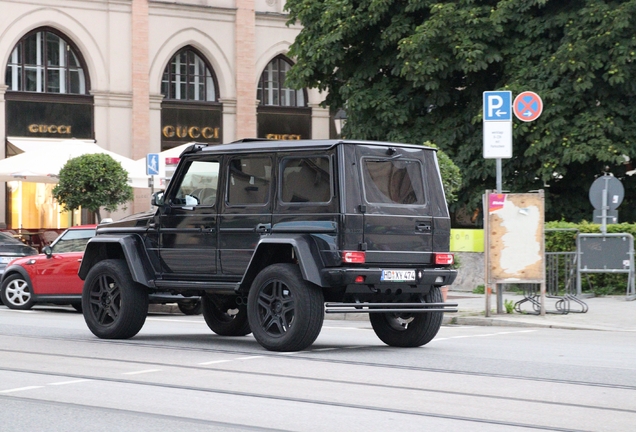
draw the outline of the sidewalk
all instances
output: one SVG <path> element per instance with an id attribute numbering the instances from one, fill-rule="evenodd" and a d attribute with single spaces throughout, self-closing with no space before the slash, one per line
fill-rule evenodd
<path id="1" fill-rule="evenodd" d="M 489 317 L 485 317 L 485 296 L 464 292 L 450 291 L 446 302 L 453 303 L 458 303 L 458 313 L 445 313 L 444 320 L 445 325 L 511 326 L 518 327 L 544 327 L 566 329 L 604 330 L 617 331 L 629 331 L 636 332 L 636 301 L 626 301 L 626 296 L 611 296 L 587 298 L 581 299 L 588 305 L 588 311 L 584 313 L 577 313 L 571 312 L 567 314 L 547 313 L 544 316 L 515 312 L 508 315 L 503 307 L 503 314 L 496 314 L 496 295 L 491 295 L 491 313 Z M 522 295 L 504 293 L 504 300 L 510 300 L 516 303 L 524 298 Z M 546 299 L 546 312 L 556 311 L 555 299 Z M 522 305 L 522 311 L 533 312 L 532 306 L 527 302 Z M 582 310 L 577 303 L 570 303 L 572 311 Z"/>

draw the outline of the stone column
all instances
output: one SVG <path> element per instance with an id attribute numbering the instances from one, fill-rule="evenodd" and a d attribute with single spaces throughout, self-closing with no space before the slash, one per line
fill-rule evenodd
<path id="1" fill-rule="evenodd" d="M 149 11 L 148 0 L 132 0 L 132 7 L 132 135 L 132 158 L 136 160 L 145 157 L 150 148 L 150 109 L 149 86 Z M 148 191 L 144 189 L 135 189 L 135 197 L 132 207 L 133 213 L 149 209 Z"/>
<path id="2" fill-rule="evenodd" d="M 237 122 L 236 118 L 237 108 L 237 103 L 236 99 L 230 98 L 223 98 L 218 101 L 223 104 L 222 122 L 223 138 L 222 142 L 226 143 L 234 141 L 237 139 L 237 133 L 236 128 Z"/>
<path id="3" fill-rule="evenodd" d="M 256 137 L 257 128 L 256 121 L 256 106 L 254 102 L 256 98 L 255 43 L 255 28 L 256 22 L 254 0 L 236 0 L 236 15 L 235 30 L 236 38 L 235 45 L 236 59 L 235 63 L 236 77 L 236 139 L 251 137 Z"/>
<path id="4" fill-rule="evenodd" d="M 0 83 L 0 137 L 2 137 L 2 145 L 0 145 L 0 159 L 4 159 L 6 155 L 5 151 L 6 141 L 6 128 L 5 121 L 6 117 L 5 96 L 8 86 Z M 0 182 L 0 222 L 6 223 L 6 182 Z"/>

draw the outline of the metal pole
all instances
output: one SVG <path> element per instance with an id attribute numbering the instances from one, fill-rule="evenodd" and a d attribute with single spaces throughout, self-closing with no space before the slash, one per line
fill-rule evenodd
<path id="1" fill-rule="evenodd" d="M 496 162 L 496 191 L 498 194 L 502 193 L 502 159 L 497 157 Z"/>
<path id="2" fill-rule="evenodd" d="M 606 225 L 607 221 L 608 197 L 608 188 L 609 176 L 607 176 L 603 179 L 605 184 L 602 195 L 602 212 L 601 217 L 602 221 L 601 228 L 601 232 L 606 235 L 607 230 Z"/>

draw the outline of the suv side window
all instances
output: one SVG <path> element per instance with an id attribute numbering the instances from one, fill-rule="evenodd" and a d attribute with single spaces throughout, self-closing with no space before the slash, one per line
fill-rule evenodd
<path id="1" fill-rule="evenodd" d="M 272 160 L 268 157 L 237 157 L 229 160 L 229 169 L 227 199 L 228 204 L 232 206 L 259 205 L 266 205 L 269 199 L 272 169 Z"/>
<path id="2" fill-rule="evenodd" d="M 281 164 L 281 200 L 285 203 L 326 203 L 330 201 L 332 195 L 331 186 L 331 173 L 330 158 L 326 157 L 305 157 L 301 158 L 284 158 Z"/>
<path id="3" fill-rule="evenodd" d="M 425 200 L 421 161 L 405 159 L 389 159 L 363 158 L 362 165 L 365 198 L 368 203 L 400 205 L 425 205 Z"/>
<path id="4" fill-rule="evenodd" d="M 214 206 L 216 202 L 216 194 L 218 186 L 219 161 L 198 161 L 196 160 L 191 162 L 187 168 L 187 172 L 183 175 L 182 180 L 171 203 L 172 205 L 189 206 Z"/>

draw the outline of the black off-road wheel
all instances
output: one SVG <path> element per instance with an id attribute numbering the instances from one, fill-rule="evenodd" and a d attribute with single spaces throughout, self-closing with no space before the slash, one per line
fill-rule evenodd
<path id="1" fill-rule="evenodd" d="M 324 318 L 324 297 L 320 288 L 303 279 L 298 266 L 291 264 L 274 264 L 263 269 L 257 276 L 253 282 L 248 297 L 248 317 L 250 326 L 256 340 L 265 348 L 271 351 L 300 351 L 310 346 L 317 338 L 321 330 Z"/>
<path id="2" fill-rule="evenodd" d="M 124 260 L 104 260 L 95 265 L 88 274 L 84 284 L 82 295 L 82 308 L 85 321 L 92 333 L 103 339 L 125 339 L 135 336 L 141 329 L 145 321 L 148 311 L 149 298 L 147 293 L 142 286 L 134 282 Z"/>
<path id="3" fill-rule="evenodd" d="M 24 310 L 31 309 L 35 302 L 33 295 L 32 288 L 22 275 L 15 273 L 5 278 L 0 289 L 0 296 L 4 305 L 11 309 Z"/>
<path id="4" fill-rule="evenodd" d="M 202 302 L 198 298 L 194 300 L 184 300 L 178 303 L 177 305 L 180 311 L 185 315 L 198 315 L 202 313 Z"/>
<path id="5" fill-rule="evenodd" d="M 235 296 L 228 296 L 206 295 L 201 298 L 202 304 L 202 312 L 205 320 L 209 328 L 218 335 L 223 336 L 244 336 L 251 333 L 247 315 L 247 307 L 244 305 L 237 305 Z"/>
<path id="6" fill-rule="evenodd" d="M 387 345 L 397 347 L 418 347 L 426 344 L 432 340 L 438 332 L 443 320 L 443 312 L 431 312 L 427 313 L 401 314 L 399 313 L 371 313 L 369 316 L 372 327 L 377 336 Z M 439 303 L 443 302 L 442 294 L 439 288 L 435 287 L 423 298 L 426 303 Z"/>

